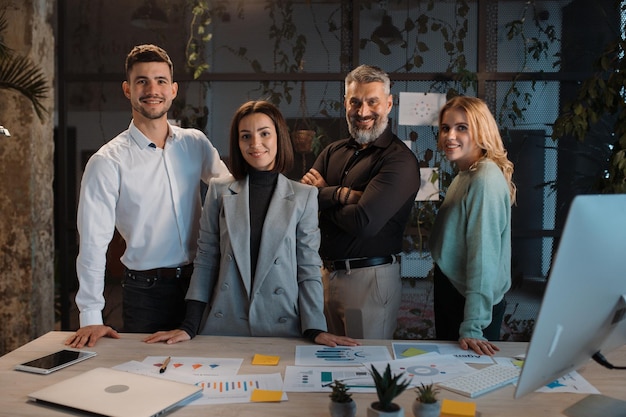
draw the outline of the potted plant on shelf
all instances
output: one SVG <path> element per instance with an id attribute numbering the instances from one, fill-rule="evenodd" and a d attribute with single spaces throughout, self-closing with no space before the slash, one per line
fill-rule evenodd
<path id="1" fill-rule="evenodd" d="M 403 379 L 404 373 L 393 375 L 389 364 L 387 364 L 385 371 L 381 374 L 373 365 L 371 368 L 371 374 L 375 384 L 378 401 L 373 402 L 368 408 L 367 413 L 367 417 L 404 417 L 404 411 L 402 407 L 392 401 L 399 395 L 410 385 L 410 379 Z"/>
<path id="2" fill-rule="evenodd" d="M 417 395 L 416 399 L 413 404 L 412 409 L 414 417 L 436 417 L 440 416 L 441 404 L 437 397 L 439 391 L 432 383 L 427 385 L 422 384 L 416 387 L 415 391 Z"/>
<path id="3" fill-rule="evenodd" d="M 329 409 L 331 417 L 354 417 L 356 414 L 356 404 L 351 397 L 352 394 L 348 392 L 349 389 L 343 382 L 336 380 L 330 384 L 332 391 L 330 395 L 331 401 L 329 405 Z"/>

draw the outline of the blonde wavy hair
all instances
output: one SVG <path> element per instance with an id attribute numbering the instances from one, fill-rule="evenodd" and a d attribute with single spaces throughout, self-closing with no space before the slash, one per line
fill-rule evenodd
<path id="1" fill-rule="evenodd" d="M 443 116 L 447 110 L 454 108 L 464 111 L 468 121 L 468 128 L 471 136 L 479 148 L 483 150 L 483 158 L 488 158 L 495 162 L 501 170 L 509 187 L 511 202 L 513 205 L 516 200 L 516 187 L 512 180 L 514 169 L 514 164 L 508 159 L 506 150 L 504 147 L 498 126 L 491 112 L 485 102 L 479 98 L 464 96 L 458 96 L 449 100 L 441 109 L 439 115 L 439 127 L 441 132 L 441 127 Z M 440 140 L 437 145 L 441 147 Z"/>

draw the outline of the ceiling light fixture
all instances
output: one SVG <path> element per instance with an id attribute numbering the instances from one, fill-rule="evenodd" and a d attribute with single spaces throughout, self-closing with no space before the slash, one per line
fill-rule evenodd
<path id="1" fill-rule="evenodd" d="M 403 40 L 402 35 L 399 29 L 395 26 L 393 24 L 391 16 L 385 12 L 382 18 L 381 24 L 374 30 L 372 34 L 372 38 L 378 38 L 383 41 L 394 44 L 401 43 Z"/>
<path id="2" fill-rule="evenodd" d="M 164 29 L 169 26 L 169 22 L 166 13 L 156 5 L 155 0 L 146 0 L 143 5 L 138 8 L 131 16 L 131 23 L 133 26 L 145 29 Z"/>
<path id="3" fill-rule="evenodd" d="M 1 125 L 0 126 L 0 136 L 4 136 L 9 137 L 11 136 L 8 129 Z"/>

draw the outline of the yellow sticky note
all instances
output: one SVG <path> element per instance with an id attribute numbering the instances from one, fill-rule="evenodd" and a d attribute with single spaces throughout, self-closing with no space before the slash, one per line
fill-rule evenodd
<path id="1" fill-rule="evenodd" d="M 474 417 L 476 413 L 476 403 L 472 402 L 455 401 L 447 399 L 443 399 L 441 408 L 440 417 Z"/>
<path id="2" fill-rule="evenodd" d="M 251 395 L 251 402 L 277 402 L 281 401 L 283 394 L 282 390 L 281 391 L 254 389 Z"/>
<path id="3" fill-rule="evenodd" d="M 406 357 L 411 357 L 427 353 L 425 350 L 418 349 L 413 347 L 411 347 L 402 352 L 401 356 Z"/>
<path id="4" fill-rule="evenodd" d="M 279 361 L 279 356 L 271 356 L 267 355 L 255 354 L 252 360 L 252 364 L 255 365 L 278 365 Z"/>

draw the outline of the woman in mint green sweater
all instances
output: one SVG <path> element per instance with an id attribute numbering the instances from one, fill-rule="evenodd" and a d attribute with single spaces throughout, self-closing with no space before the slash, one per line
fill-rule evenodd
<path id="1" fill-rule="evenodd" d="M 490 340 L 499 340 L 502 321 L 506 305 L 504 296 L 510 287 L 511 279 L 511 206 L 515 200 L 516 189 L 512 181 L 513 165 L 508 159 L 496 122 L 486 104 L 480 99 L 462 96 L 449 100 L 440 112 L 438 146 L 458 169 L 458 173 L 447 190 L 445 198 L 439 210 L 430 238 L 430 250 L 435 263 L 434 284 L 435 324 L 437 340 L 458 340 L 461 348 L 470 349 L 479 354 L 493 355 L 499 348 Z"/>

